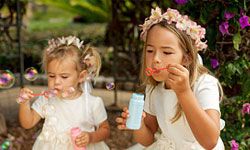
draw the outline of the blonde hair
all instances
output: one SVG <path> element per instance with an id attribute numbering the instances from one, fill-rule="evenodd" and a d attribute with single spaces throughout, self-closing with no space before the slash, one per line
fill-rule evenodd
<path id="1" fill-rule="evenodd" d="M 168 24 L 166 20 L 162 20 L 162 21 L 152 26 L 149 30 L 154 26 L 158 25 L 165 28 L 174 34 L 178 37 L 180 46 L 184 54 L 183 59 L 187 58 L 189 62 L 189 66 L 184 66 L 188 69 L 189 73 L 189 80 L 191 88 L 193 89 L 194 84 L 198 77 L 203 74 L 205 73 L 209 73 L 209 70 L 199 63 L 198 60 L 197 56 L 198 52 L 197 48 L 195 46 L 195 41 L 191 39 L 192 38 L 185 33 L 178 29 L 172 24 Z M 146 66 L 145 63 L 146 59 L 145 56 L 146 54 L 145 45 L 144 45 L 142 57 L 142 63 L 141 61 L 142 66 L 140 72 L 140 78 L 141 82 L 144 87 L 148 84 L 152 85 L 154 87 L 151 89 L 151 94 L 154 89 L 159 83 L 150 76 L 146 76 L 145 73 Z M 180 118 L 182 114 L 182 110 L 180 104 L 177 104 L 176 114 L 175 115 L 171 120 L 172 124 Z M 222 98 L 222 93 L 223 93 L 220 85 L 219 84 L 219 88 Z M 147 44 L 147 39 L 146 42 Z"/>
<path id="2" fill-rule="evenodd" d="M 97 48 L 93 47 L 89 45 L 84 45 L 79 47 L 73 44 L 69 45 L 65 44 L 61 44 L 57 46 L 52 47 L 54 48 L 52 49 L 50 48 L 50 51 L 47 50 L 48 48 L 44 50 L 42 58 L 42 67 L 45 72 L 47 72 L 48 66 L 48 65 L 51 61 L 56 59 L 60 61 L 63 61 L 64 59 L 69 57 L 69 58 L 73 60 L 73 61 L 76 65 L 76 69 L 79 73 L 84 70 L 87 70 L 89 74 L 91 74 L 92 77 L 97 77 L 99 74 L 101 67 L 101 58 L 99 53 L 98 52 Z M 88 59 L 91 58 L 92 62 L 92 64 L 91 65 L 87 63 L 86 64 L 86 59 Z M 50 44 L 48 47 L 51 47 Z M 57 41 L 59 39 L 58 37 Z"/>

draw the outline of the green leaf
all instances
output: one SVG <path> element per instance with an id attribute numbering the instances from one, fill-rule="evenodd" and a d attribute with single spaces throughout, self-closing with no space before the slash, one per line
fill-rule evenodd
<path id="1" fill-rule="evenodd" d="M 239 50 L 239 45 L 241 42 L 241 36 L 239 32 L 237 33 L 233 36 L 233 40 L 234 48 L 237 50 Z"/>

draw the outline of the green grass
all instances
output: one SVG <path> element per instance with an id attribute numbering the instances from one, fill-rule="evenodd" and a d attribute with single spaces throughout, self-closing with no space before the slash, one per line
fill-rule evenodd
<path id="1" fill-rule="evenodd" d="M 64 28 L 68 26 L 70 26 L 70 24 L 72 24 L 73 17 L 76 15 L 70 13 L 66 11 L 60 10 L 62 9 L 52 7 L 42 8 L 39 7 L 33 12 L 32 16 L 29 21 L 27 27 L 28 31 L 32 31 L 30 32 L 36 31 L 51 30 Z"/>

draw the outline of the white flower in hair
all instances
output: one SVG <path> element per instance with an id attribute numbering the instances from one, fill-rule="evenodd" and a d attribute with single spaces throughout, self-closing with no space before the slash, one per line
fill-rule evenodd
<path id="1" fill-rule="evenodd" d="M 70 36 L 65 38 L 67 43 L 66 43 L 68 46 L 72 44 L 73 44 L 73 43 L 77 38 L 74 36 Z M 76 45 L 75 44 L 75 46 L 76 46 Z"/>
<path id="2" fill-rule="evenodd" d="M 95 73 L 96 69 L 95 62 L 94 58 L 95 60 L 94 56 L 92 56 L 89 54 L 87 54 L 84 59 L 83 61 L 87 66 L 88 73 L 91 74 Z"/>
<path id="3" fill-rule="evenodd" d="M 64 44 L 66 44 L 66 39 L 63 37 L 59 38 L 58 37 L 59 43 Z"/>
<path id="4" fill-rule="evenodd" d="M 177 10 L 169 8 L 168 8 L 166 13 L 163 14 L 165 20 L 166 19 L 169 25 L 170 24 L 173 22 L 177 22 L 178 18 L 179 20 L 181 16 L 180 14 Z"/>
<path id="5" fill-rule="evenodd" d="M 76 38 L 73 42 L 73 44 L 77 46 L 79 48 L 81 48 L 82 44 L 83 46 L 83 41 L 79 41 L 81 40 L 78 38 Z"/>
<path id="6" fill-rule="evenodd" d="M 154 11 L 154 9 L 151 10 L 151 15 L 149 19 L 150 20 L 155 20 L 162 19 L 161 9 L 157 7 Z"/>
<path id="7" fill-rule="evenodd" d="M 63 37 L 55 39 L 52 39 L 48 41 L 48 45 L 47 52 L 49 52 L 49 53 L 53 51 L 54 49 L 59 47 L 62 46 L 66 45 L 68 46 L 72 45 L 78 48 L 79 49 L 81 49 L 82 46 L 84 41 L 82 41 L 78 38 L 74 36 L 70 36 L 66 37 Z"/>

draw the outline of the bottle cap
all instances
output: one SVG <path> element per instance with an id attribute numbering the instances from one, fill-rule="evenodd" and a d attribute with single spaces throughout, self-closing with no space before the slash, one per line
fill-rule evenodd
<path id="1" fill-rule="evenodd" d="M 139 100 L 143 100 L 144 99 L 144 95 L 142 94 L 137 93 L 133 93 L 131 98 Z"/>
<path id="2" fill-rule="evenodd" d="M 78 127 L 75 127 L 71 129 L 71 134 L 75 134 L 80 132 L 82 130 Z"/>

